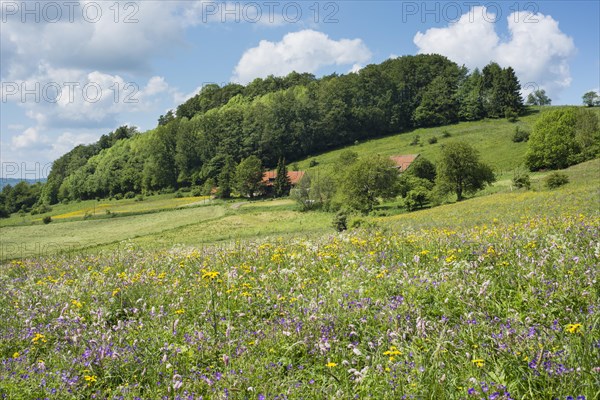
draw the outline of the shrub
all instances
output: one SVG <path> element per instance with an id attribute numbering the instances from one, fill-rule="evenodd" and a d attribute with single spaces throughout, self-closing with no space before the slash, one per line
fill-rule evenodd
<path id="1" fill-rule="evenodd" d="M 52 208 L 49 206 L 45 204 L 41 204 L 38 206 L 33 208 L 30 213 L 32 215 L 43 214 L 52 211 Z"/>
<path id="2" fill-rule="evenodd" d="M 516 143 L 523 142 L 527 142 L 529 139 L 529 132 L 523 129 L 516 125 L 515 130 L 515 131 L 512 138 L 512 141 Z"/>
<path id="3" fill-rule="evenodd" d="M 127 199 L 131 199 L 135 197 L 135 193 L 131 191 L 128 192 L 123 196 Z"/>
<path id="4" fill-rule="evenodd" d="M 413 211 L 422 208 L 429 202 L 429 193 L 427 189 L 421 186 L 416 187 L 416 188 L 409 191 L 405 199 L 405 205 L 408 211 Z"/>
<path id="5" fill-rule="evenodd" d="M 563 173 L 559 172 L 553 172 L 553 173 L 547 176 L 544 181 L 545 181 L 545 186 L 549 189 L 554 189 L 569 183 L 569 179 L 567 175 Z"/>
<path id="6" fill-rule="evenodd" d="M 436 144 L 438 141 L 437 137 L 434 136 L 430 138 L 429 137 L 428 142 L 430 144 Z"/>
<path id="7" fill-rule="evenodd" d="M 114 199 L 117 200 L 119 200 L 123 199 L 123 195 L 122 193 L 118 193 L 114 195 Z"/>
<path id="8" fill-rule="evenodd" d="M 309 167 L 315 167 L 315 166 L 319 165 L 319 163 L 317 159 L 311 159 L 309 163 Z"/>
<path id="9" fill-rule="evenodd" d="M 505 118 L 510 122 L 516 122 L 518 119 L 518 114 L 516 111 L 507 108 L 505 111 Z"/>
<path id="10" fill-rule="evenodd" d="M 193 197 L 197 197 L 202 196 L 202 188 L 197 186 L 192 189 L 191 194 Z"/>
<path id="11" fill-rule="evenodd" d="M 48 224 L 52 222 L 52 220 L 51 216 L 47 216 L 42 219 L 42 220 L 44 224 Z"/>
<path id="12" fill-rule="evenodd" d="M 415 135 L 411 143 L 409 144 L 412 146 L 416 146 L 421 144 L 420 140 L 420 136 L 419 135 Z"/>
<path id="13" fill-rule="evenodd" d="M 141 195 L 136 196 L 135 199 L 136 202 L 140 202 L 144 200 L 144 196 L 140 194 Z"/>
<path id="14" fill-rule="evenodd" d="M 515 187 L 519 188 L 523 188 L 530 189 L 531 185 L 530 176 L 525 170 L 520 169 L 516 171 L 515 172 L 512 179 L 512 183 Z"/>
<path id="15" fill-rule="evenodd" d="M 447 138 L 451 137 L 451 135 L 449 131 L 448 130 L 444 130 L 443 132 L 442 130 L 442 136 L 443 138 Z"/>
<path id="16" fill-rule="evenodd" d="M 332 222 L 332 226 L 339 232 L 341 232 L 347 230 L 347 213 L 343 211 L 339 211 L 334 217 Z"/>
<path id="17" fill-rule="evenodd" d="M 184 194 L 180 191 L 176 191 L 178 192 L 175 192 L 174 198 L 183 198 L 184 196 Z"/>
<path id="18" fill-rule="evenodd" d="M 0 206 L 0 218 L 8 218 L 10 217 L 10 213 L 8 211 L 4 206 Z"/>

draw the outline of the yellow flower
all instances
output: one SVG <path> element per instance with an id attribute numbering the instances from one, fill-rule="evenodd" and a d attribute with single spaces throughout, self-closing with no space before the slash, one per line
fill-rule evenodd
<path id="1" fill-rule="evenodd" d="M 202 278 L 203 279 L 212 280 L 218 276 L 219 276 L 220 273 L 216 271 L 207 271 L 203 273 Z"/>
<path id="2" fill-rule="evenodd" d="M 580 333 L 580 332 L 582 329 L 582 324 L 578 323 L 574 324 L 568 324 L 566 330 L 570 333 Z"/>
<path id="3" fill-rule="evenodd" d="M 40 341 L 44 343 L 48 342 L 47 341 L 44 335 L 39 333 L 36 333 L 34 337 L 32 338 L 32 342 L 35 344 L 37 344 L 39 340 Z"/>
<path id="4" fill-rule="evenodd" d="M 336 364 L 338 363 L 330 362 L 329 362 L 325 365 L 329 368 L 332 368 L 338 365 Z"/>
<path id="5" fill-rule="evenodd" d="M 16 351 L 13 355 L 13 359 L 14 357 L 15 359 L 19 357 L 21 355 L 17 352 Z"/>
<path id="6" fill-rule="evenodd" d="M 74 306 L 78 308 L 82 308 L 83 305 L 82 302 L 79 301 L 75 299 L 74 298 L 71 302 Z"/>
<path id="7" fill-rule="evenodd" d="M 394 346 L 391 346 L 389 350 L 385 351 L 383 354 L 387 356 L 393 356 L 399 355 L 403 354 Z M 393 357 L 389 357 L 391 358 Z"/>
<path id="8" fill-rule="evenodd" d="M 175 314 L 182 314 L 186 311 L 183 309 L 179 309 L 175 311 Z"/>
<path id="9" fill-rule="evenodd" d="M 483 367 L 484 363 L 484 360 L 482 359 L 475 359 L 471 361 L 473 362 L 472 363 L 476 365 L 478 367 Z"/>
<path id="10" fill-rule="evenodd" d="M 85 375 L 84 378 L 85 381 L 92 383 L 97 381 L 97 377 L 95 375 L 89 376 L 91 375 Z"/>

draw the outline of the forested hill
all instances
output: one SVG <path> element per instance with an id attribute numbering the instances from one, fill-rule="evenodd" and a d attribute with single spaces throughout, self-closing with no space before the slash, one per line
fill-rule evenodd
<path id="1" fill-rule="evenodd" d="M 143 134 L 124 126 L 104 136 L 95 144 L 77 147 L 55 161 L 43 191 L 43 201 L 51 204 L 66 199 L 83 199 L 196 185 L 200 185 L 210 179 L 218 181 L 219 174 L 225 165 L 230 166 L 251 155 L 257 155 L 266 167 L 273 167 L 280 157 L 292 161 L 336 147 L 375 137 L 407 130 L 415 127 L 443 125 L 463 120 L 473 120 L 518 115 L 523 109 L 519 82 L 512 68 L 501 69 L 497 63 L 490 63 L 481 71 L 475 70 L 471 72 L 440 55 L 416 55 L 390 59 L 378 65 L 369 65 L 358 72 L 345 75 L 331 75 L 316 79 L 313 75 L 292 73 L 285 77 L 257 79 L 245 86 L 234 84 L 205 86 L 199 94 L 179 106 L 175 114 L 170 112 L 160 117 L 158 127 Z"/>

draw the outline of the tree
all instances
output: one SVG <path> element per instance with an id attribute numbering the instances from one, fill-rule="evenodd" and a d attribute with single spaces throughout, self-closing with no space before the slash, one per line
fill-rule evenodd
<path id="1" fill-rule="evenodd" d="M 459 108 L 458 115 L 460 119 L 470 121 L 481 119 L 484 114 L 481 95 L 482 83 L 483 78 L 481 72 L 476 68 L 471 75 L 464 79 L 457 93 L 459 100 Z"/>
<path id="2" fill-rule="evenodd" d="M 495 180 L 495 176 L 491 168 L 487 165 L 479 161 L 479 155 L 476 149 L 467 143 L 462 141 L 447 143 L 442 149 L 441 158 L 437 165 L 437 173 L 436 184 L 441 193 L 445 194 L 453 192 L 457 195 L 457 201 L 462 201 L 464 194 L 472 193 L 483 188 L 487 184 L 492 184 Z"/>
<path id="3" fill-rule="evenodd" d="M 255 156 L 249 156 L 240 162 L 236 169 L 235 181 L 235 185 L 239 193 L 243 195 L 252 198 L 256 194 L 260 192 L 262 188 L 263 170 L 261 160 Z"/>
<path id="4" fill-rule="evenodd" d="M 423 156 L 419 156 L 410 166 L 406 173 L 422 179 L 425 179 L 431 182 L 434 182 L 436 177 L 436 168 L 434 164 Z"/>
<path id="5" fill-rule="evenodd" d="M 283 197 L 288 195 L 290 191 L 291 187 L 291 183 L 285 163 L 285 158 L 280 158 L 277 166 L 276 175 L 273 187 L 275 196 L 278 197 Z"/>
<path id="6" fill-rule="evenodd" d="M 575 108 L 568 109 L 556 109 L 543 114 L 536 122 L 528 142 L 528 150 L 526 154 L 526 166 L 533 171 L 544 168 L 561 169 L 576 163 L 576 157 L 580 150 L 575 137 L 576 133 L 577 115 Z"/>
<path id="7" fill-rule="evenodd" d="M 218 186 L 217 197 L 225 199 L 231 197 L 231 192 L 233 187 L 236 174 L 236 166 L 234 161 L 232 157 L 228 156 L 225 161 L 225 163 L 218 176 L 217 180 Z"/>
<path id="8" fill-rule="evenodd" d="M 528 95 L 526 103 L 528 105 L 533 105 L 540 106 L 549 105 L 551 104 L 551 100 L 546 94 L 545 90 L 543 89 L 540 90 L 538 89 Z"/>
<path id="9" fill-rule="evenodd" d="M 600 106 L 600 94 L 594 91 L 591 91 L 587 92 L 582 96 L 583 102 L 586 106 L 591 107 L 596 106 Z"/>
<path id="10" fill-rule="evenodd" d="M 290 191 L 290 195 L 298 204 L 302 212 L 313 208 L 314 202 L 310 198 L 310 193 L 311 179 L 308 173 L 305 173 L 304 175 L 295 187 Z"/>
<path id="11" fill-rule="evenodd" d="M 459 105 L 455 97 L 456 91 L 453 80 L 444 76 L 438 76 L 432 81 L 423 94 L 421 103 L 415 111 L 414 118 L 419 126 L 427 126 L 445 125 L 459 121 L 458 120 Z"/>
<path id="12" fill-rule="evenodd" d="M 345 179 L 342 185 L 342 190 L 343 196 L 349 206 L 366 214 L 370 212 L 374 205 L 378 204 L 378 198 L 382 198 L 386 199 L 393 198 L 397 195 L 398 189 L 397 185 L 398 173 L 392 160 L 387 157 L 378 156 L 359 160 L 348 169 L 345 175 Z"/>
<path id="13" fill-rule="evenodd" d="M 160 126 L 168 124 L 170 122 L 175 119 L 175 114 L 174 116 L 173 110 L 168 110 L 168 112 L 164 115 L 160 115 L 159 119 L 158 120 L 158 125 Z"/>

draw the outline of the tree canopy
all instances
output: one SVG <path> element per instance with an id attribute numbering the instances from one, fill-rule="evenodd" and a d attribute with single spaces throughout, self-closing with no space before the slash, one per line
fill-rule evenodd
<path id="1" fill-rule="evenodd" d="M 495 182 L 495 177 L 493 171 L 488 165 L 481 162 L 477 150 L 467 143 L 463 141 L 455 141 L 447 144 L 442 148 L 441 157 L 437 164 L 437 172 L 436 185 L 442 193 L 455 193 L 457 197 L 457 201 L 461 201 L 464 197 L 464 194 L 469 194 L 481 189 L 486 185 Z"/>

